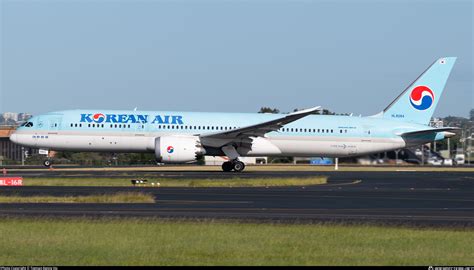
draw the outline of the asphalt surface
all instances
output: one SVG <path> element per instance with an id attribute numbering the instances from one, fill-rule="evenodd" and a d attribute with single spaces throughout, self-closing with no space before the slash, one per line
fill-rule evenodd
<path id="1" fill-rule="evenodd" d="M 141 187 L 41 187 L 26 186 L 20 187 L 0 187 L 0 195 L 16 195 L 29 196 L 38 195 L 71 196 L 112 193 L 127 191 L 140 191 L 153 194 L 158 202 L 151 204 L 0 204 L 0 216 L 86 216 L 99 217 L 106 216 L 139 217 L 235 219 L 247 221 L 300 222 L 370 223 L 395 225 L 474 227 L 474 172 L 322 172 L 292 171 L 290 172 L 244 172 L 238 177 L 307 177 L 315 175 L 329 175 L 328 184 L 323 185 L 299 187 L 243 188 L 163 188 Z M 145 177 L 152 173 L 156 176 L 175 178 L 234 178 L 237 174 L 209 171 L 170 171 L 150 172 L 138 171 L 129 173 L 137 177 Z M 62 177 L 69 175 L 76 177 L 92 177 L 96 176 L 123 177 L 123 172 L 51 172 L 44 173 L 51 177 Z M 34 172 L 25 171 L 20 174 L 33 176 Z"/>

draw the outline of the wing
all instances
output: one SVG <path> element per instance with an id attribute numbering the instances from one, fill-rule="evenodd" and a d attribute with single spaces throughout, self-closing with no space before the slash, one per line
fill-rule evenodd
<path id="1" fill-rule="evenodd" d="M 288 114 L 283 117 L 249 126 L 239 128 L 222 132 L 210 133 L 200 135 L 202 143 L 215 147 L 222 146 L 231 142 L 244 142 L 251 143 L 252 140 L 251 137 L 263 137 L 267 133 L 278 130 L 282 127 L 287 124 L 295 121 L 311 114 L 319 110 L 321 106 L 319 106 L 308 109 L 302 110 Z"/>

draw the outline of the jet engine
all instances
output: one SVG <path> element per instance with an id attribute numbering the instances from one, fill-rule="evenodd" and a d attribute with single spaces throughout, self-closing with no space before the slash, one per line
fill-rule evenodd
<path id="1" fill-rule="evenodd" d="M 168 163 L 185 163 L 195 161 L 200 156 L 205 155 L 205 150 L 201 144 L 198 136 L 163 136 L 155 138 L 155 156 L 159 162 Z"/>

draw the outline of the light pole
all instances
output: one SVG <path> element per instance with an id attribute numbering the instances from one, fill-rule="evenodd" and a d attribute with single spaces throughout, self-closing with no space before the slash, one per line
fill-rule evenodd
<path id="1" fill-rule="evenodd" d="M 451 159 L 450 144 L 450 138 L 448 138 L 447 141 L 448 155 L 448 159 Z"/>
<path id="2" fill-rule="evenodd" d="M 25 150 L 23 146 L 21 148 L 21 156 L 22 166 L 26 165 L 25 164 Z"/>
<path id="3" fill-rule="evenodd" d="M 469 132 L 470 136 L 466 139 L 469 139 L 469 144 L 467 153 L 468 155 L 468 165 L 470 165 L 472 150 L 472 144 L 473 134 L 471 130 L 471 129 L 470 127 Z"/>
<path id="4" fill-rule="evenodd" d="M 421 148 L 421 165 L 424 166 L 424 146 L 422 143 Z"/>

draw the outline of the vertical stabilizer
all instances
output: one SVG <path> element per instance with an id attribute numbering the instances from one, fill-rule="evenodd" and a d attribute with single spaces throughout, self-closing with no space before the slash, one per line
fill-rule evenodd
<path id="1" fill-rule="evenodd" d="M 430 119 L 432 116 L 444 89 L 449 76 L 456 60 L 456 57 L 445 57 L 437 60 L 411 84 L 391 103 L 387 107 L 380 115 L 384 118 L 408 122 L 412 122 L 422 124 L 429 124 Z"/>

